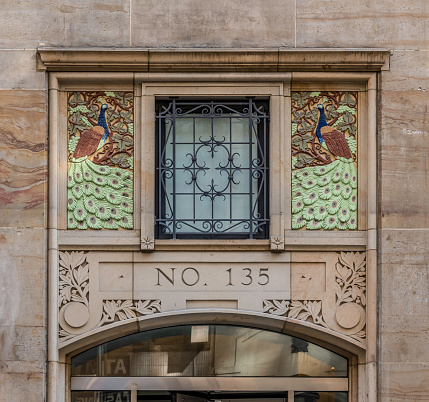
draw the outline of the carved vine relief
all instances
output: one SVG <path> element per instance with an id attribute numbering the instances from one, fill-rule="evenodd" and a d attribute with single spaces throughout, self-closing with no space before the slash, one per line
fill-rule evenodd
<path id="1" fill-rule="evenodd" d="M 326 92 L 292 92 L 292 101 L 292 229 L 327 230 L 357 230 L 357 92 Z"/>
<path id="2" fill-rule="evenodd" d="M 68 92 L 68 99 L 68 229 L 131 229 L 133 225 L 133 148 L 134 144 L 133 133 L 133 92 L 110 92 Z"/>
<path id="3" fill-rule="evenodd" d="M 161 312 L 161 300 L 99 300 L 90 304 L 89 283 L 89 265 L 87 259 L 88 253 L 75 251 L 69 252 L 60 252 L 59 291 L 59 309 L 60 315 L 59 336 L 61 341 L 65 341 L 83 333 L 115 322 L 153 314 Z"/>
<path id="4" fill-rule="evenodd" d="M 321 300 L 263 300 L 263 312 L 309 322 L 344 334 L 363 343 L 366 337 L 365 325 L 366 295 L 366 254 L 359 252 L 341 252 L 338 256 L 338 261 L 335 266 L 335 305 L 327 307 L 326 311 L 323 310 L 325 301 Z"/>

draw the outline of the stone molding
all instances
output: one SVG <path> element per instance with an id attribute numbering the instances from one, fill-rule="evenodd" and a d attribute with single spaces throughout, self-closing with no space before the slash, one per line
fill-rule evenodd
<path id="1" fill-rule="evenodd" d="M 73 48 L 48 48 L 40 47 L 37 51 L 38 69 L 50 71 L 95 71 L 99 72 L 118 71 L 153 72 L 166 72 L 170 73 L 185 72 L 272 72 L 305 71 L 322 71 L 375 72 L 381 70 L 389 56 L 389 51 L 385 49 L 343 49 L 339 48 L 329 49 L 314 49 L 310 48 L 300 49 L 162 49 L 127 48 L 120 49 L 92 48 L 81 49 Z"/>

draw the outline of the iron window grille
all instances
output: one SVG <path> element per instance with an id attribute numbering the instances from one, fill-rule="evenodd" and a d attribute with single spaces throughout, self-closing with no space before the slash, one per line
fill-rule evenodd
<path id="1" fill-rule="evenodd" d="M 157 101 L 156 107 L 156 237 L 160 239 L 194 238 L 207 239 L 216 238 L 241 239 L 267 238 L 269 229 L 268 170 L 268 138 L 269 116 L 268 101 L 261 101 L 250 98 L 237 101 L 189 101 L 172 98 L 168 101 Z"/>

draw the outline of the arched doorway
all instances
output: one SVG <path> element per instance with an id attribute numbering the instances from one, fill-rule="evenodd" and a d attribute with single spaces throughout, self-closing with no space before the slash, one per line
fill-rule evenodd
<path id="1" fill-rule="evenodd" d="M 204 324 L 194 324 L 169 326 L 136 333 L 112 340 L 89 349 L 71 358 L 71 388 L 72 402 L 128 401 L 156 401 L 189 402 L 207 401 L 230 402 L 255 401 L 286 402 L 344 402 L 349 401 L 350 363 L 348 358 L 311 342 L 279 332 L 244 325 Z"/>

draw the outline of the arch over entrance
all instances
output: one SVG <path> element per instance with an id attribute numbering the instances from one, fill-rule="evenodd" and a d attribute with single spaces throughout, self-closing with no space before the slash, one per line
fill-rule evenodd
<path id="1" fill-rule="evenodd" d="M 60 351 L 63 361 L 96 345 L 121 337 L 143 331 L 180 325 L 211 324 L 224 323 L 263 329 L 287 334 L 310 341 L 347 357 L 356 356 L 360 361 L 365 359 L 365 345 L 338 332 L 323 327 L 299 320 L 260 313 L 240 310 L 218 309 L 212 308 L 210 309 L 198 309 L 174 311 L 130 319 L 102 327 L 77 336 L 62 344 Z"/>
<path id="2" fill-rule="evenodd" d="M 340 348 L 327 341 L 336 334 L 325 333 L 315 337 L 314 328 L 297 328 L 298 324 L 289 320 L 269 318 L 262 314 L 212 310 L 160 315 L 155 319 L 146 319 L 134 322 L 140 331 L 132 331 L 132 323 L 127 324 L 125 332 L 111 331 L 91 335 L 93 341 L 97 338 L 107 340 L 91 348 L 81 346 L 70 359 L 72 375 L 71 379 L 72 401 L 96 400 L 129 401 L 145 400 L 186 401 L 238 401 L 242 400 L 315 401 L 343 402 L 348 401 L 356 358 L 351 352 L 356 346 L 352 344 L 347 348 Z M 335 337 L 339 345 L 346 341 Z"/>

